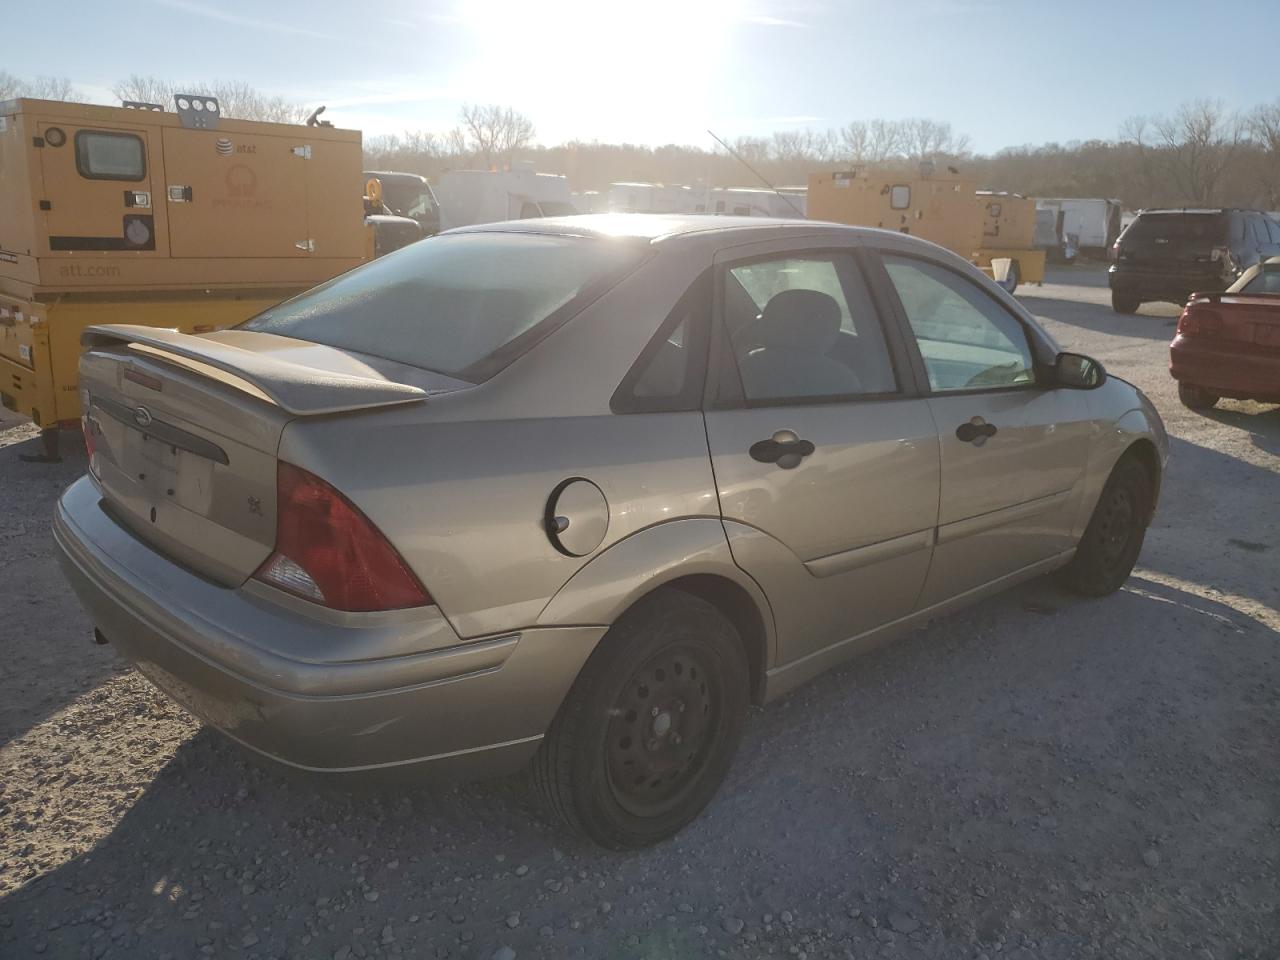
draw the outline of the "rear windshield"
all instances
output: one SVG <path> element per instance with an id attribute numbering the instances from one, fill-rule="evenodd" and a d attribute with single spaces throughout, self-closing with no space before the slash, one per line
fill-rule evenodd
<path id="1" fill-rule="evenodd" d="M 1151 243 L 1161 240 L 1173 243 L 1200 243 L 1211 245 L 1226 242 L 1228 216 L 1221 213 L 1154 213 L 1140 215 L 1124 234 L 1124 242 L 1144 242 Z"/>
<path id="2" fill-rule="evenodd" d="M 1280 294 L 1280 264 L 1266 266 L 1238 292 L 1249 294 Z"/>
<path id="3" fill-rule="evenodd" d="M 474 382 L 485 380 L 520 355 L 637 264 L 644 250 L 628 241 L 538 234 L 492 232 L 436 236 L 399 250 L 282 303 L 240 325 L 242 329 L 284 336 L 389 359 Z"/>

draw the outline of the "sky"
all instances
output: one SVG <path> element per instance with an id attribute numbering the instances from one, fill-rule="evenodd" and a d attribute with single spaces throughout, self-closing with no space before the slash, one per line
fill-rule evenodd
<path id="1" fill-rule="evenodd" d="M 373 135 L 421 129 L 444 134 L 464 103 L 511 105 L 532 119 L 541 144 L 574 140 L 712 146 L 707 128 L 724 137 L 768 134 L 775 130 L 837 127 L 856 119 L 922 117 L 948 121 L 982 154 L 1013 145 L 1115 137 L 1126 117 L 1169 113 L 1191 98 L 1218 98 L 1233 110 L 1276 98 L 1274 31 L 1241 29 L 1242 25 L 1273 22 L 1276 0 L 1236 0 L 1229 24 L 1205 2 L 985 0 L 362 0 L 0 0 L 5 36 L 33 41 L 7 43 L 2 68 L 18 76 L 65 75 L 91 102 L 114 103 L 112 84 L 133 72 L 177 81 L 236 80 L 308 105 L 326 104 L 326 120 Z"/>

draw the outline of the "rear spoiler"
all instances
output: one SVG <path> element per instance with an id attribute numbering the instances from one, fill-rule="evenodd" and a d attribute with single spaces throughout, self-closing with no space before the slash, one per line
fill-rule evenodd
<path id="1" fill-rule="evenodd" d="M 154 357 L 153 351 L 184 358 L 222 370 L 255 388 L 288 413 L 299 416 L 320 415 L 395 405 L 426 400 L 427 393 L 419 387 L 378 378 L 337 373 L 272 357 L 270 353 L 262 353 L 171 330 L 138 325 L 114 324 L 91 326 L 82 331 L 81 343 L 84 348 L 139 345 L 148 348 L 144 353 Z"/>

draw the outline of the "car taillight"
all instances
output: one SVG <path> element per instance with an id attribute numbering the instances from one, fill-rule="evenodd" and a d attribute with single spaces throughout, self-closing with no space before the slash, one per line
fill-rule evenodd
<path id="1" fill-rule="evenodd" d="M 89 468 L 96 475 L 96 471 L 94 463 L 94 457 L 96 450 L 96 443 L 99 425 L 87 412 L 82 415 L 80 420 Z"/>
<path id="2" fill-rule="evenodd" d="M 1189 307 L 1182 312 L 1177 325 L 1176 333 L 1183 336 L 1196 336 L 1213 337 L 1218 335 L 1222 328 L 1222 318 L 1216 311 L 1200 308 Z"/>
<path id="3" fill-rule="evenodd" d="M 355 506 L 327 482 L 294 465 L 280 461 L 277 472 L 277 537 L 274 551 L 254 574 L 254 578 L 313 602 L 341 611 L 360 612 L 397 609 L 428 605 L 434 601 L 391 544 Z"/>

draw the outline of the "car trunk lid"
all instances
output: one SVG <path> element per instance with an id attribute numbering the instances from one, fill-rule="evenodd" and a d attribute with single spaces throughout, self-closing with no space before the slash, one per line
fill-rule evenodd
<path id="1" fill-rule="evenodd" d="M 429 393 L 455 389 L 466 384 L 396 363 L 281 336 L 233 330 L 197 337 L 151 328 L 118 325 L 88 328 L 79 377 L 92 470 L 103 495 L 103 507 L 134 534 L 201 575 L 227 586 L 243 583 L 271 553 L 276 537 L 275 506 L 278 445 L 284 426 L 295 417 L 342 414 L 423 401 Z"/>

